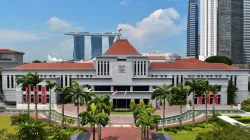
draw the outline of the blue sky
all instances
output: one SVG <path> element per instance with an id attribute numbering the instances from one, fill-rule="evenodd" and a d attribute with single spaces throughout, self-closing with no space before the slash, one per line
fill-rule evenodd
<path id="1" fill-rule="evenodd" d="M 132 45 L 140 52 L 150 52 L 155 50 L 159 50 L 163 52 L 171 52 L 180 54 L 181 56 L 185 56 L 186 52 L 186 27 L 188 0 L 21 0 L 2 0 L 0 6 L 0 48 L 8 48 L 24 52 L 26 53 L 24 57 L 25 61 L 40 60 L 47 60 L 47 55 L 50 54 L 59 58 L 68 59 L 72 59 L 73 42 L 72 37 L 63 35 L 64 32 L 73 31 L 104 32 L 108 32 L 117 31 L 117 29 L 122 28 L 122 35 L 124 38 L 128 38 Z M 90 51 L 90 41 L 87 37 L 86 45 L 87 52 Z M 104 37 L 103 44 L 107 48 L 107 41 Z M 85 54 L 89 57 L 89 53 Z"/>

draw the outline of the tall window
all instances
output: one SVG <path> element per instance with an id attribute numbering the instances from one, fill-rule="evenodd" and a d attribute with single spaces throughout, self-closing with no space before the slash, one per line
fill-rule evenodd
<path id="1" fill-rule="evenodd" d="M 108 74 L 106 75 L 109 75 L 109 60 L 107 63 L 108 67 L 107 65 L 107 70 Z"/>
<path id="2" fill-rule="evenodd" d="M 101 61 L 101 75 L 103 75 L 103 61 Z"/>
<path id="3" fill-rule="evenodd" d="M 49 103 L 49 95 L 46 95 L 46 103 Z"/>
<path id="4" fill-rule="evenodd" d="M 7 77 L 7 88 L 10 88 L 10 82 L 9 84 L 10 80 L 9 75 Z"/>
<path id="5" fill-rule="evenodd" d="M 14 88 L 14 78 L 12 74 L 11 77 L 11 88 Z"/>
<path id="6" fill-rule="evenodd" d="M 100 61 L 98 61 L 97 68 L 98 75 L 100 75 Z"/>
<path id="7" fill-rule="evenodd" d="M 68 83 L 67 79 L 67 75 L 65 75 L 65 86 L 69 85 L 68 84 L 67 81 Z"/>
<path id="8" fill-rule="evenodd" d="M 31 103 L 34 103 L 34 95 L 31 95 Z"/>
<path id="9" fill-rule="evenodd" d="M 237 85 L 237 76 L 235 74 L 234 79 L 234 84 Z"/>
<path id="10" fill-rule="evenodd" d="M 176 83 L 177 81 L 177 86 L 179 82 L 179 75 L 177 75 L 177 79 Z"/>
<path id="11" fill-rule="evenodd" d="M 39 103 L 42 103 L 42 97 L 43 96 L 39 95 L 39 101 L 38 99 Z"/>
<path id="12" fill-rule="evenodd" d="M 63 75 L 61 75 L 61 87 L 63 87 Z"/>
<path id="13" fill-rule="evenodd" d="M 174 75 L 172 75 L 172 83 L 174 86 Z"/>

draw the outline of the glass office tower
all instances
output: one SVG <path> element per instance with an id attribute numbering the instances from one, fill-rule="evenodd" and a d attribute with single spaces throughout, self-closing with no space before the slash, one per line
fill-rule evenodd
<path id="1" fill-rule="evenodd" d="M 109 47 L 111 47 L 111 46 L 114 42 L 115 36 L 109 36 L 108 39 L 109 43 Z"/>
<path id="2" fill-rule="evenodd" d="M 243 25 L 243 53 L 244 56 L 243 60 L 245 64 L 249 64 L 250 62 L 250 0 L 243 0 L 244 4 L 243 2 L 243 22 L 244 20 Z"/>
<path id="3" fill-rule="evenodd" d="M 187 35 L 187 57 L 193 57 L 198 58 L 198 0 L 189 0 L 188 11 Z"/>
<path id="4" fill-rule="evenodd" d="M 230 58 L 234 64 L 242 64 L 243 62 L 243 1 L 239 0 L 219 0 L 218 3 L 218 34 L 218 42 L 217 55 L 222 56 L 226 56 Z"/>
<path id="5" fill-rule="evenodd" d="M 91 59 L 97 57 L 97 56 L 101 56 L 102 54 L 102 36 L 91 36 Z"/>
<path id="6" fill-rule="evenodd" d="M 74 43 L 73 58 L 75 60 L 84 60 L 85 58 L 85 36 L 81 36 L 83 35 L 79 36 L 74 36 Z"/>

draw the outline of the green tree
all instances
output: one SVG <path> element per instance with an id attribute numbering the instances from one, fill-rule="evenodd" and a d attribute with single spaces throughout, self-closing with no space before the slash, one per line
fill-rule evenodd
<path id="1" fill-rule="evenodd" d="M 134 100 L 131 100 L 130 104 L 130 108 L 133 112 L 135 110 L 136 106 L 136 104 Z"/>
<path id="2" fill-rule="evenodd" d="M 78 115 L 81 117 L 81 123 L 83 126 L 88 124 L 92 127 L 93 131 L 93 140 L 95 140 L 95 127 L 96 123 L 98 126 L 99 124 L 104 127 L 105 127 L 107 123 L 109 120 L 109 118 L 107 114 L 105 113 L 100 113 L 97 108 L 97 106 L 93 103 L 92 103 L 89 108 L 91 110 L 82 112 Z"/>
<path id="3" fill-rule="evenodd" d="M 78 82 L 76 81 L 72 81 L 72 87 L 71 85 L 72 92 L 66 96 L 66 98 L 70 98 L 72 103 L 76 104 L 77 106 L 78 126 L 78 130 L 80 130 L 80 128 L 79 109 L 80 104 L 84 104 L 84 102 L 86 103 L 91 100 L 91 95 L 90 97 L 89 91 L 82 90 L 88 88 L 89 90 L 89 85 L 86 85 L 80 86 Z"/>
<path id="4" fill-rule="evenodd" d="M 227 93 L 227 103 L 230 104 L 234 104 L 234 100 L 236 96 L 236 93 L 238 90 L 237 86 L 231 81 L 233 80 L 229 80 L 228 82 Z"/>
<path id="5" fill-rule="evenodd" d="M 111 99 L 109 102 L 110 106 L 110 110 L 113 111 L 114 109 L 113 101 Z"/>
<path id="6" fill-rule="evenodd" d="M 170 105 L 180 105 L 180 112 L 179 123 L 182 128 L 182 105 L 185 105 L 187 102 L 187 96 L 189 92 L 190 89 L 184 86 L 183 83 L 179 83 L 178 85 L 173 87 L 172 95 L 170 101 Z"/>
<path id="7" fill-rule="evenodd" d="M 210 90 L 212 94 L 213 98 L 213 100 L 216 94 L 218 94 L 219 86 L 217 85 L 210 85 Z M 213 119 L 215 116 L 215 102 L 214 104 L 215 100 L 214 100 L 213 101 Z"/>
<path id="8" fill-rule="evenodd" d="M 153 110 L 153 106 L 151 102 L 149 102 L 147 106 L 149 107 L 147 108 L 152 108 Z"/>
<path id="9" fill-rule="evenodd" d="M 205 81 L 202 81 L 201 85 L 202 83 L 201 90 L 202 92 L 205 97 L 205 108 L 206 112 L 205 110 L 206 116 L 206 123 L 208 123 L 208 119 L 207 108 L 207 96 L 209 95 L 210 91 L 210 87 L 211 87 L 207 78 Z"/>
<path id="10" fill-rule="evenodd" d="M 37 107 L 38 101 L 38 91 L 37 86 L 41 81 L 42 83 L 42 79 L 38 77 L 40 76 L 36 73 L 38 72 L 35 72 L 35 74 L 31 74 L 31 86 L 32 84 L 35 89 L 34 92 L 35 101 L 35 105 L 36 117 L 37 122 L 38 120 L 38 111 Z"/>
<path id="11" fill-rule="evenodd" d="M 146 106 L 145 105 L 143 100 L 141 100 L 139 105 L 142 107 Z"/>
<path id="12" fill-rule="evenodd" d="M 31 62 L 33 63 L 40 63 L 42 62 L 38 60 L 34 60 L 34 61 Z"/>
<path id="13" fill-rule="evenodd" d="M 48 88 L 50 93 L 49 94 L 49 122 L 51 125 L 51 91 L 56 85 L 56 83 L 55 82 L 47 81 L 46 80 L 47 86 Z"/>
<path id="14" fill-rule="evenodd" d="M 28 92 L 28 96 L 29 96 L 30 96 L 30 92 L 31 78 L 32 73 L 30 72 L 29 72 L 24 75 L 17 75 L 17 82 L 18 86 L 20 84 L 22 84 L 22 90 L 26 90 L 24 89 L 29 88 Z M 27 106 L 27 114 L 30 115 L 30 98 L 28 97 L 29 99 Z"/>
<path id="15" fill-rule="evenodd" d="M 161 116 L 159 115 L 152 115 L 152 114 L 154 111 L 155 110 L 151 108 L 147 108 L 139 106 L 138 111 L 138 113 L 136 117 L 135 124 L 137 127 L 141 127 L 142 133 L 144 133 L 144 138 L 145 140 L 149 140 L 149 132 L 150 130 L 148 129 L 155 129 L 157 128 L 158 122 L 161 118 Z M 143 140 L 143 137 L 142 138 Z"/>
<path id="16" fill-rule="evenodd" d="M 40 125 L 36 123 L 25 123 L 21 124 L 21 126 L 19 126 L 17 134 L 19 140 L 46 140 L 45 130 Z"/>
<path id="17" fill-rule="evenodd" d="M 226 56 L 210 56 L 212 57 L 207 57 L 209 58 L 205 59 L 205 62 L 212 63 L 223 63 L 228 65 L 232 65 L 232 60 L 230 59 Z"/>
<path id="18" fill-rule="evenodd" d="M 201 96 L 203 94 L 201 90 L 200 91 L 202 84 L 201 86 L 202 81 L 200 80 L 196 80 L 192 75 L 191 79 L 185 82 L 185 86 L 188 86 L 190 89 L 188 94 L 189 96 L 192 92 L 193 99 L 192 100 L 192 114 L 193 122 L 193 126 L 195 126 L 195 120 L 194 107 L 195 109 L 194 104 L 194 98 L 195 94 L 197 96 Z"/>
<path id="19" fill-rule="evenodd" d="M 152 92 L 151 99 L 153 100 L 157 98 L 157 97 L 161 97 L 159 98 L 163 99 L 163 110 L 162 125 L 162 131 L 164 131 L 164 124 L 165 114 L 165 110 L 166 100 L 169 100 L 171 96 L 171 90 L 173 85 L 172 84 L 168 85 L 165 82 L 164 85 L 160 86 L 155 86 L 154 89 L 153 94 Z"/>
<path id="20" fill-rule="evenodd" d="M 62 108 L 62 118 L 61 127 L 64 128 L 64 118 L 63 120 L 64 116 L 64 101 L 66 96 L 70 94 L 72 90 L 71 87 L 66 86 L 64 87 L 57 87 L 55 90 L 55 92 L 59 93 L 60 94 L 61 94 Z"/>
<path id="21" fill-rule="evenodd" d="M 91 111 L 91 104 L 95 104 L 96 106 L 96 108 L 97 112 L 102 113 L 107 113 L 105 114 L 110 115 L 111 110 L 110 109 L 110 101 L 109 103 L 110 98 L 109 96 L 105 94 L 106 95 L 99 96 L 99 97 L 94 94 L 95 93 L 90 93 L 91 97 L 92 95 L 92 100 L 88 102 L 87 111 Z M 98 139 L 101 140 L 101 124 L 98 124 Z"/>

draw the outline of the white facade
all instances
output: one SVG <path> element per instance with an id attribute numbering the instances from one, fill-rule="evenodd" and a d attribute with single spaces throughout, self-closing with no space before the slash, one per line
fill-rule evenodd
<path id="1" fill-rule="evenodd" d="M 211 56 L 216 56 L 217 54 L 217 15 L 218 1 L 216 0 L 201 0 L 200 3 L 200 52 L 199 59 L 203 61 L 207 58 Z"/>

